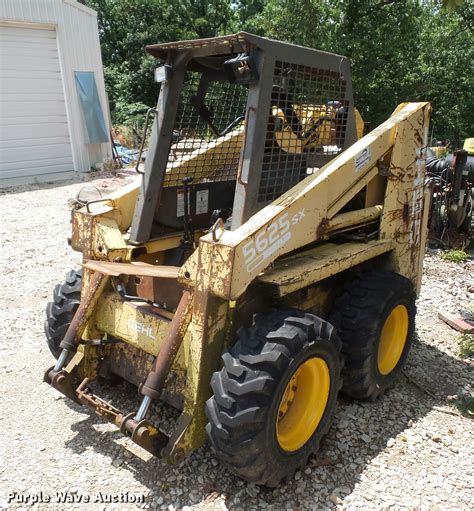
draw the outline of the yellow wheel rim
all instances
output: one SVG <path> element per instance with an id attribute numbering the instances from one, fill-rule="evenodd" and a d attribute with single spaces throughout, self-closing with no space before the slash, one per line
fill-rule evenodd
<path id="1" fill-rule="evenodd" d="M 326 408 L 330 387 L 330 375 L 328 366 L 323 359 L 314 357 L 309 359 L 297 368 L 286 387 L 279 405 L 276 429 L 278 443 L 283 450 L 290 452 L 297 450 L 303 446 L 312 436 L 319 424 Z"/>
<path id="2" fill-rule="evenodd" d="M 391 312 L 385 321 L 381 334 L 378 350 L 378 370 L 383 375 L 389 374 L 395 368 L 399 361 L 407 340 L 409 324 L 409 316 L 408 311 L 405 305 L 397 305 Z"/>

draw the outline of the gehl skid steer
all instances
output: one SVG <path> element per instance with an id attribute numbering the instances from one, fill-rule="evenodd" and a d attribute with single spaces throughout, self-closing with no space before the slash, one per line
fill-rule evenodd
<path id="1" fill-rule="evenodd" d="M 154 73 L 160 89 L 145 167 L 139 181 L 73 212 L 71 246 L 84 254 L 81 272 L 72 271 L 63 285 L 57 287 L 47 310 L 46 334 L 57 363 L 45 373 L 45 381 L 75 401 L 89 407 L 146 450 L 171 462 L 178 462 L 209 439 L 219 460 L 237 475 L 249 481 L 274 486 L 306 464 L 329 429 L 340 389 L 352 398 L 375 399 L 393 384 L 405 364 L 414 328 L 416 294 L 420 286 L 430 194 L 424 190 L 425 157 L 430 109 L 429 103 L 401 104 L 389 119 L 361 139 L 360 120 L 354 108 L 349 60 L 341 56 L 242 33 L 229 36 L 148 46 L 147 51 L 163 63 Z M 142 397 L 135 410 L 120 410 L 94 393 L 94 381 L 114 376 L 136 384 Z M 182 411 L 172 431 L 163 431 L 158 420 L 150 421 L 150 404 L 161 399 Z"/>

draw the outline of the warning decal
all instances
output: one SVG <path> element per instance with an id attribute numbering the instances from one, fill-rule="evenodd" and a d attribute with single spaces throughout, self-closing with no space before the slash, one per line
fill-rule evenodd
<path id="1" fill-rule="evenodd" d="M 196 215 L 204 214 L 208 212 L 209 192 L 208 188 L 203 190 L 200 190 L 196 192 Z"/>
<path id="2" fill-rule="evenodd" d="M 371 153 L 370 146 L 360 152 L 355 158 L 355 166 L 356 172 L 358 172 L 364 168 L 369 162 L 370 164 L 371 157 Z"/>

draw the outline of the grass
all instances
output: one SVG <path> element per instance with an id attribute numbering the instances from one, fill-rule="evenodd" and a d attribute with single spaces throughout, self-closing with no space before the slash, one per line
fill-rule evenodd
<path id="1" fill-rule="evenodd" d="M 441 256 L 442 259 L 451 262 L 460 264 L 466 262 L 469 257 L 469 256 L 465 251 L 461 250 L 456 250 L 452 249 L 443 253 Z"/>
<path id="2" fill-rule="evenodd" d="M 460 412 L 466 416 L 470 417 L 474 417 L 474 397 L 467 395 L 461 395 L 451 402 Z"/>
<path id="3" fill-rule="evenodd" d="M 469 358 L 474 356 L 474 334 L 468 334 L 466 333 L 461 335 L 458 339 L 459 353 L 462 358 Z"/>

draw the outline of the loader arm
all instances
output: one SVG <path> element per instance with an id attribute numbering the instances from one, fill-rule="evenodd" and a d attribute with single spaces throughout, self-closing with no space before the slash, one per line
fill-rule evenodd
<path id="1" fill-rule="evenodd" d="M 399 267 L 404 269 L 407 276 L 414 278 L 418 270 L 418 256 L 413 261 L 411 255 L 419 252 L 422 231 L 424 165 L 430 107 L 428 103 L 409 103 L 399 107 L 389 119 L 314 174 L 305 179 L 258 213 L 233 232 L 218 229 L 200 239 L 200 248 L 180 270 L 180 279 L 188 284 L 195 282 L 198 269 L 205 267 L 201 259 L 204 253 L 209 254 L 213 261 L 214 276 L 210 284 L 210 291 L 213 295 L 229 300 L 234 300 L 242 294 L 256 277 L 280 256 L 320 239 L 325 233 L 326 227 L 348 201 L 380 173 L 382 159 L 389 160 L 388 177 L 379 238 L 384 239 L 394 236 L 405 236 L 406 242 L 398 245 L 396 256 Z M 212 250 L 202 250 L 205 244 L 211 244 Z"/>

